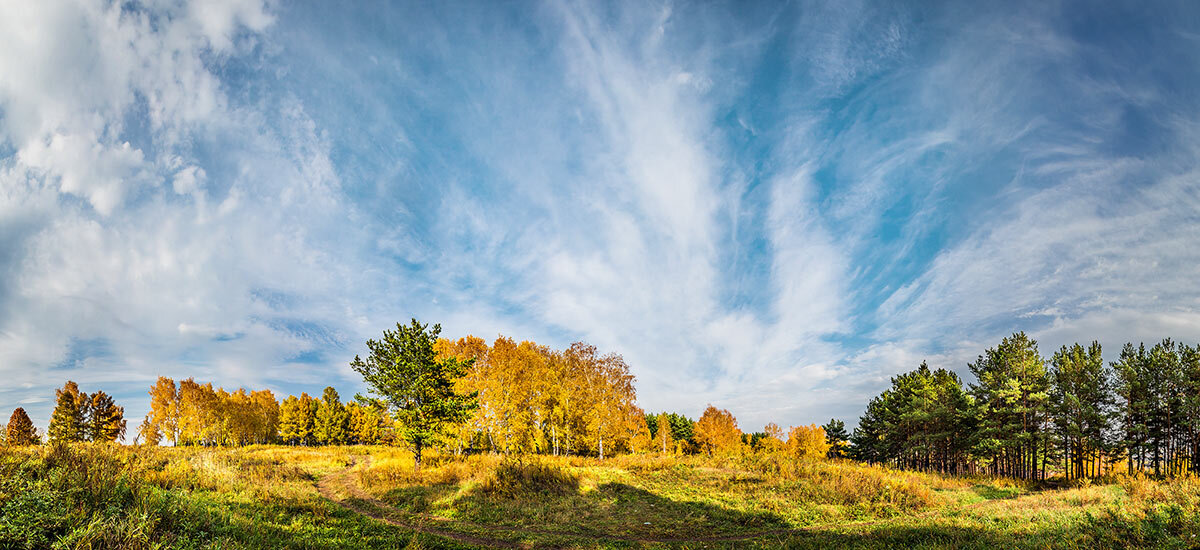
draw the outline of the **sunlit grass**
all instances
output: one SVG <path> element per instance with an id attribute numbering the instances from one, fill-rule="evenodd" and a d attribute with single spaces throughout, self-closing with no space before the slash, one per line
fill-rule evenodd
<path id="1" fill-rule="evenodd" d="M 1191 547 L 1200 533 L 1200 479 L 1188 477 L 1167 481 L 1128 476 L 1054 489 L 999 478 L 937 476 L 838 461 L 805 461 L 781 456 L 741 455 L 725 457 L 633 455 L 600 460 L 580 457 L 431 456 L 421 472 L 414 472 L 410 453 L 391 447 L 136 448 L 97 444 L 0 450 L 0 548 L 348 548 L 455 547 L 463 544 L 370 519 L 323 497 L 316 489 L 319 479 L 340 479 L 325 492 L 337 501 L 356 502 L 402 524 L 434 525 L 485 540 L 553 547 L 792 547 L 796 548 Z"/>

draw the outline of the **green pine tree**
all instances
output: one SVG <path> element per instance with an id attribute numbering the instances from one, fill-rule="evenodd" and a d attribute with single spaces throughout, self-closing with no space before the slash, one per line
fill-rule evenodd
<path id="1" fill-rule="evenodd" d="M 370 355 L 364 360 L 356 356 L 351 364 L 352 368 L 363 376 L 371 391 L 385 400 L 395 412 L 399 425 L 397 436 L 408 445 L 414 456 L 414 470 L 419 471 L 424 450 L 444 439 L 449 425 L 465 421 L 478 406 L 476 393 L 460 394 L 455 390 L 455 382 L 466 374 L 473 361 L 450 357 L 438 360 L 434 347 L 441 329 L 440 325 L 434 325 L 432 329 L 413 318 L 409 326 L 397 323 L 395 331 L 385 330 L 382 340 L 368 340 Z"/>
<path id="2" fill-rule="evenodd" d="M 1102 460 L 1106 447 L 1106 436 L 1110 431 L 1110 421 L 1113 398 L 1110 371 L 1105 368 L 1100 344 L 1094 341 L 1088 349 L 1077 343 L 1069 347 L 1063 346 L 1051 359 L 1050 383 L 1050 405 L 1064 469 L 1064 476 L 1070 479 L 1102 475 Z"/>
<path id="3" fill-rule="evenodd" d="M 844 422 L 837 419 L 832 419 L 822 427 L 826 436 L 826 441 L 830 446 L 827 457 L 832 458 L 842 458 L 846 456 L 846 447 L 848 443 L 848 435 L 846 431 Z"/>

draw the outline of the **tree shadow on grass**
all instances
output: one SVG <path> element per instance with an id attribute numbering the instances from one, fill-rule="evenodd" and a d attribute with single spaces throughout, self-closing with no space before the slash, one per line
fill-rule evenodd
<path id="1" fill-rule="evenodd" d="M 1054 547 L 1066 542 L 1065 533 L 1060 529 L 1041 530 L 1033 533 L 948 525 L 931 525 L 927 526 L 877 526 L 865 531 L 842 532 L 837 530 L 821 530 L 793 533 L 777 537 L 767 537 L 754 541 L 753 546 L 763 548 L 819 549 L 838 548 L 873 549 L 896 548 L 913 549 L 936 548 L 973 549 L 1014 548 L 1039 548 Z"/>
<path id="2" fill-rule="evenodd" d="M 428 485 L 420 485 L 396 488 L 388 491 L 381 500 L 395 507 L 408 512 L 422 514 L 430 512 L 433 503 L 445 499 L 458 491 L 458 485 L 454 483 L 437 483 Z"/>
<path id="3" fill-rule="evenodd" d="M 407 548 L 415 540 L 420 548 L 435 549 L 459 549 L 472 547 L 439 537 L 412 532 L 396 526 L 381 523 L 332 503 L 302 503 L 289 501 L 277 503 L 209 503 L 203 519 L 211 538 L 231 540 L 246 548 L 375 549 Z"/>
<path id="4" fill-rule="evenodd" d="M 988 485 L 979 484 L 971 487 L 971 491 L 977 495 L 987 500 L 1008 499 L 1017 497 L 1022 493 L 1021 489 L 1013 487 L 1011 488 L 999 488 Z"/>
<path id="5" fill-rule="evenodd" d="M 478 490 L 468 491 L 452 502 L 456 520 L 461 526 L 476 532 L 491 530 L 497 533 L 526 535 L 523 541 L 534 546 L 595 546 L 598 541 L 605 541 L 604 546 L 620 547 L 655 541 L 672 542 L 722 535 L 791 528 L 790 524 L 780 516 L 766 511 L 745 512 L 710 503 L 666 498 L 641 488 L 621 483 L 606 483 L 583 491 L 540 491 L 500 497 Z M 445 497 L 455 488 L 442 486 L 417 486 L 389 492 L 383 500 L 406 513 L 419 513 L 422 504 Z M 417 503 L 416 507 L 407 507 L 405 503 Z"/>

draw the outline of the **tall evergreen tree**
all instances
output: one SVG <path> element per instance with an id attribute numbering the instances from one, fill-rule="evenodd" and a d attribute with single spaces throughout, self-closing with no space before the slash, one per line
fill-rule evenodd
<path id="1" fill-rule="evenodd" d="M 1148 436 L 1148 423 L 1150 400 L 1148 385 L 1148 359 L 1144 344 L 1136 348 L 1128 342 L 1123 348 L 1118 361 L 1111 364 L 1115 375 L 1115 387 L 1119 406 L 1117 419 L 1119 424 L 1119 436 L 1114 443 L 1126 454 L 1128 471 L 1144 469 Z"/>
<path id="2" fill-rule="evenodd" d="M 970 437 L 975 427 L 973 401 L 964 391 L 956 374 L 943 369 L 932 370 L 923 362 L 916 370 L 892 377 L 892 386 L 871 401 L 851 439 L 850 457 L 874 463 L 886 462 L 909 468 L 956 473 L 966 468 Z"/>
<path id="3" fill-rule="evenodd" d="M 1178 349 L 1180 362 L 1180 370 L 1182 377 L 1180 407 L 1180 429 L 1182 434 L 1181 449 L 1185 451 L 1189 458 L 1187 462 L 1192 473 L 1200 473 L 1200 345 L 1192 346 L 1181 345 Z"/>
<path id="4" fill-rule="evenodd" d="M 977 434 L 977 452 L 985 456 L 990 455 L 993 473 L 1028 479 L 1043 478 L 1049 453 L 1050 434 L 1048 428 L 1048 379 L 1044 361 L 1038 351 L 1037 342 L 1019 332 L 1003 339 L 1000 345 L 985 352 L 970 368 L 979 381 L 971 389 L 982 410 L 981 428 Z"/>
<path id="5" fill-rule="evenodd" d="M 829 445 L 828 458 L 842 458 L 846 456 L 846 448 L 848 444 L 848 435 L 843 421 L 831 418 L 829 422 L 822 426 L 826 437 L 826 441 Z"/>
<path id="6" fill-rule="evenodd" d="M 26 446 L 35 444 L 39 442 L 35 427 L 24 409 L 18 406 L 13 412 L 5 429 L 5 441 L 7 445 L 14 446 Z"/>
<path id="7" fill-rule="evenodd" d="M 87 399 L 84 412 L 84 423 L 83 430 L 88 440 L 93 441 L 116 441 L 124 438 L 126 427 L 126 422 L 123 416 L 124 412 L 123 407 L 117 406 L 111 396 L 102 391 L 97 391 Z"/>
<path id="8" fill-rule="evenodd" d="M 72 442 L 85 440 L 87 435 L 85 424 L 85 408 L 88 402 L 88 396 L 80 391 L 77 384 L 72 381 L 68 381 L 61 390 L 56 390 L 56 406 L 52 414 L 47 434 L 51 441 L 58 442 Z"/>
<path id="9" fill-rule="evenodd" d="M 430 446 L 439 442 L 446 436 L 448 425 L 465 421 L 477 407 L 477 393 L 459 393 L 455 385 L 468 371 L 473 364 L 472 360 L 463 361 L 456 357 L 438 358 L 434 348 L 441 330 L 440 324 L 429 327 L 413 319 L 408 327 L 397 322 L 396 331 L 385 330 L 382 340 L 368 340 L 367 345 L 371 352 L 365 361 L 356 355 L 350 366 L 362 375 L 373 392 L 385 400 L 395 411 L 400 426 L 398 436 L 408 445 L 414 456 L 414 470 L 419 471 L 424 450 Z"/>
<path id="10" fill-rule="evenodd" d="M 1110 370 L 1105 368 L 1100 344 L 1094 341 L 1087 349 L 1077 343 L 1069 348 L 1064 346 L 1052 356 L 1050 376 L 1050 411 L 1053 417 L 1063 461 L 1065 476 L 1069 479 L 1101 475 L 1104 456 L 1114 403 Z"/>

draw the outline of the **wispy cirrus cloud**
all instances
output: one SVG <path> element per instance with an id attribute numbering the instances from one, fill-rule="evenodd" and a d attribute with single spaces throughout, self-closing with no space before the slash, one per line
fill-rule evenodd
<path id="1" fill-rule="evenodd" d="M 560 347 L 580 338 L 625 355 L 636 371 L 643 406 L 697 414 L 707 401 L 734 410 L 745 428 L 853 417 L 890 376 L 922 361 L 957 369 L 1011 330 L 1030 330 L 1047 347 L 1099 337 L 1111 350 L 1127 339 L 1194 338 L 1200 326 L 1189 285 L 1200 229 L 1196 165 L 1199 74 L 1189 65 L 1199 25 L 1194 8 L 1030 3 L 998 9 L 810 1 L 784 5 L 548 2 L 518 10 L 503 5 L 277 5 L 251 0 L 217 3 L 161 2 L 138 5 L 56 1 L 0 7 L 0 375 L 0 407 L 24 402 L 43 424 L 52 388 L 67 377 L 117 393 L 132 416 L 141 416 L 147 383 L 158 374 L 297 391 L 359 384 L 345 366 L 367 337 L 408 316 L 443 322 L 447 335 L 502 333 Z"/>

